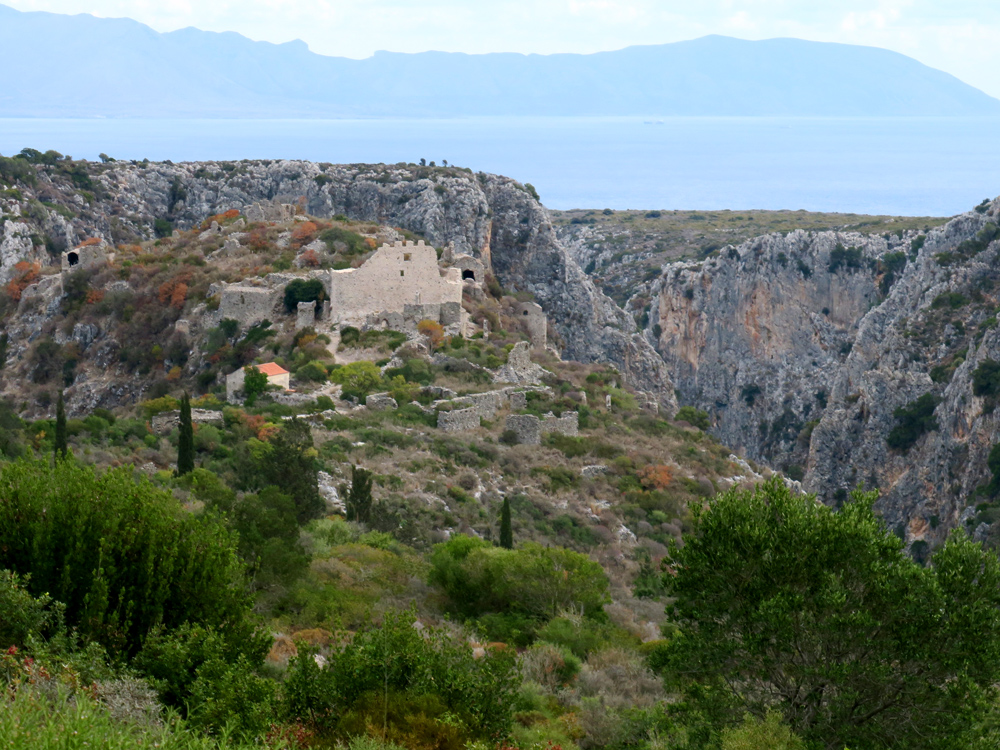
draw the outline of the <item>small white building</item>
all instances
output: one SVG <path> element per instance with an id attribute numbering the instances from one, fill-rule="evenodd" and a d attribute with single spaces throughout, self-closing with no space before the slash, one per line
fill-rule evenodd
<path id="1" fill-rule="evenodd" d="M 273 362 L 259 365 L 251 365 L 267 376 L 268 384 L 280 387 L 285 390 L 290 389 L 290 372 Z M 245 377 L 245 368 L 239 368 L 226 377 L 227 401 L 234 402 L 238 394 L 242 394 Z"/>

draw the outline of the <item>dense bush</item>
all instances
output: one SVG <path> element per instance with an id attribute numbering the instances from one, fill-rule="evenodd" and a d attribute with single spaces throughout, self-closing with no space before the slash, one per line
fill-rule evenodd
<path id="1" fill-rule="evenodd" d="M 487 613 L 517 615 L 541 622 L 557 615 L 560 611 L 567 610 L 590 616 L 600 616 L 608 599 L 608 580 L 601 566 L 584 555 L 558 547 L 545 547 L 531 542 L 513 550 L 494 547 L 484 540 L 457 534 L 447 542 L 435 546 L 430 559 L 432 566 L 430 581 L 446 592 L 455 611 L 467 617 L 477 617 Z"/>
<path id="2" fill-rule="evenodd" d="M 708 414 L 704 411 L 691 406 L 683 406 L 678 411 L 675 418 L 680 421 L 685 421 L 697 428 L 703 431 L 707 431 L 710 426 L 710 419 Z"/>
<path id="3" fill-rule="evenodd" d="M 846 248 L 842 245 L 839 242 L 830 254 L 829 269 L 830 273 L 836 273 L 842 268 L 852 271 L 861 269 L 863 264 L 863 258 L 861 248 L 853 247 Z"/>
<path id="4" fill-rule="evenodd" d="M 255 627 L 249 617 L 251 602 L 242 564 L 236 554 L 234 539 L 217 519 L 196 517 L 182 511 L 172 496 L 143 481 L 136 481 L 129 469 L 113 470 L 103 474 L 62 460 L 53 467 L 46 462 L 22 460 L 0 467 L 0 566 L 29 577 L 25 587 L 35 596 L 48 595 L 64 604 L 67 624 L 116 653 L 135 654 L 153 627 L 175 628 L 187 621 L 220 627 L 234 643 L 248 642 Z"/>
<path id="5" fill-rule="evenodd" d="M 286 285 L 284 292 L 284 307 L 288 313 L 296 313 L 299 302 L 322 301 L 325 297 L 325 287 L 320 279 L 295 279 Z"/>
<path id="6" fill-rule="evenodd" d="M 991 707 L 1000 673 L 1000 559 L 958 534 L 935 552 L 932 567 L 923 568 L 903 554 L 902 541 L 887 529 L 871 507 L 878 493 L 858 494 L 837 513 L 806 495 L 795 495 L 777 477 L 752 490 L 729 490 L 696 515 L 694 530 L 683 547 L 671 550 L 670 573 L 663 578 L 675 602 L 670 611 L 684 634 L 670 642 L 667 671 L 700 709 L 720 722 L 733 722 L 746 710 L 761 720 L 773 709 L 811 746 L 857 749 L 962 747 L 967 730 Z"/>
<path id="7" fill-rule="evenodd" d="M 904 452 L 908 451 L 924 433 L 935 430 L 939 427 L 933 414 L 940 400 L 931 393 L 926 393 L 911 403 L 896 409 L 893 414 L 896 419 L 896 424 L 887 437 L 887 443 L 891 448 Z"/>
<path id="8" fill-rule="evenodd" d="M 340 227 L 333 227 L 326 230 L 319 235 L 319 239 L 325 243 L 330 251 L 342 251 L 345 255 L 363 254 L 369 249 L 363 237 L 356 233 Z"/>
<path id="9" fill-rule="evenodd" d="M 322 668 L 305 647 L 291 664 L 285 686 L 287 709 L 291 718 L 311 723 L 324 734 L 336 737 L 363 733 L 371 727 L 386 728 L 386 739 L 407 747 L 441 747 L 432 738 L 452 739 L 442 747 L 461 749 L 468 740 L 500 741 L 508 736 L 513 721 L 514 699 L 519 682 L 515 653 L 505 649 L 489 650 L 478 660 L 467 643 L 443 633 L 415 628 L 413 615 L 386 615 L 381 626 L 356 634 L 351 641 L 330 656 Z"/>
<path id="10" fill-rule="evenodd" d="M 381 387 L 383 383 L 381 371 L 374 363 L 367 361 L 358 361 L 333 369 L 330 375 L 330 381 L 342 385 L 342 394 L 345 398 L 350 397 L 361 400 L 370 393 Z"/>
<path id="11" fill-rule="evenodd" d="M 1000 362 L 987 358 L 982 361 L 973 372 L 972 379 L 973 392 L 975 396 L 1000 397 Z"/>

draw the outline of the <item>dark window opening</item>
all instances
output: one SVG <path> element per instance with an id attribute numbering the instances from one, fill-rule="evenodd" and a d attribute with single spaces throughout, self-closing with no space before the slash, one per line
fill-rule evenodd
<path id="1" fill-rule="evenodd" d="M 79 255 L 75 252 L 70 252 L 67 257 L 68 263 L 70 267 L 77 265 L 79 262 Z"/>
<path id="2" fill-rule="evenodd" d="M 475 274 L 473 270 L 467 269 L 462 271 L 462 280 L 470 280 L 475 281 Z"/>
<path id="3" fill-rule="evenodd" d="M 529 311 L 528 310 L 524 310 L 522 314 L 524 315 L 522 316 L 527 316 L 529 315 Z"/>

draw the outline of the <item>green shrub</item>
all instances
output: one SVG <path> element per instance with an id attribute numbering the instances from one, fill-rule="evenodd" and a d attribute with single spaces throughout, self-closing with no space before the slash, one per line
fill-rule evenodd
<path id="1" fill-rule="evenodd" d="M 747 714 L 741 726 L 728 728 L 723 731 L 721 737 L 720 750 L 806 750 L 803 741 L 784 724 L 779 713 L 770 710 L 762 722 Z"/>
<path id="2" fill-rule="evenodd" d="M 527 543 L 515 550 L 494 547 L 487 541 L 456 534 L 447 542 L 435 546 L 431 556 L 431 583 L 440 587 L 449 597 L 452 607 L 463 616 L 474 617 L 487 613 L 514 613 L 541 620 L 549 619 L 565 608 L 593 616 L 599 615 L 607 600 L 608 581 L 601 566 L 581 554 L 557 547 L 546 547 L 533 543 Z"/>
<path id="3" fill-rule="evenodd" d="M 708 414 L 704 411 L 691 406 L 682 406 L 678 411 L 675 418 L 679 421 L 685 421 L 697 428 L 703 431 L 707 431 L 710 426 L 710 419 Z"/>
<path id="4" fill-rule="evenodd" d="M 959 309 L 969 303 L 969 299 L 963 294 L 956 292 L 946 292 L 937 296 L 933 301 L 931 305 L 932 309 L 940 309 L 946 307 L 953 310 Z"/>
<path id="5" fill-rule="evenodd" d="M 365 240 L 362 236 L 341 227 L 333 227 L 323 232 L 319 235 L 319 239 L 325 243 L 331 252 L 335 252 L 339 250 L 338 244 L 343 244 L 343 253 L 347 255 L 364 254 L 368 249 Z"/>
<path id="6" fill-rule="evenodd" d="M 383 385 L 382 375 L 379 369 L 374 363 L 362 360 L 333 369 L 329 377 L 331 381 L 341 385 L 344 397 L 353 397 L 360 400 Z"/>
<path id="7" fill-rule="evenodd" d="M 181 510 L 171 495 L 133 477 L 131 467 L 102 473 L 62 460 L 53 467 L 46 462 L 23 460 L 0 467 L 4 503 L 0 503 L 0 567 L 31 577 L 24 585 L 35 597 L 46 593 L 64 604 L 67 624 L 116 653 L 135 654 L 153 627 L 175 628 L 186 622 L 223 626 L 234 644 L 250 640 L 254 628 L 250 617 L 251 600 L 233 538 L 218 519 L 194 516 Z"/>
<path id="8" fill-rule="evenodd" d="M 165 704 L 181 711 L 192 725 L 205 731 L 218 731 L 228 726 L 247 739 L 262 737 L 273 720 L 275 683 L 256 674 L 254 670 L 261 664 L 270 646 L 270 636 L 264 631 L 250 642 L 235 648 L 214 628 L 185 624 L 170 632 L 156 630 L 149 637 L 135 661 L 135 666 L 149 681 Z"/>
<path id="9" fill-rule="evenodd" d="M 296 313 L 299 302 L 322 301 L 325 297 L 325 287 L 320 279 L 295 279 L 287 284 L 284 291 L 284 307 L 288 313 Z"/>
<path id="10" fill-rule="evenodd" d="M 162 218 L 154 219 L 154 233 L 157 238 L 161 238 L 170 237 L 174 230 L 173 224 L 169 221 Z"/>
<path id="11" fill-rule="evenodd" d="M 996 397 L 1000 396 L 1000 362 L 987 358 L 982 361 L 973 372 L 972 381 L 974 395 L 979 396 Z"/>
<path id="12" fill-rule="evenodd" d="M 842 268 L 852 271 L 861 269 L 863 264 L 863 258 L 861 249 L 856 247 L 845 248 L 839 242 L 830 254 L 829 269 L 830 273 L 836 273 Z"/>
<path id="13" fill-rule="evenodd" d="M 461 743 L 444 747 L 461 750 L 464 741 L 479 739 L 496 742 L 507 736 L 512 726 L 515 694 L 519 685 L 515 653 L 511 650 L 490 650 L 478 660 L 463 639 L 453 639 L 443 632 L 414 629 L 414 615 L 388 613 L 381 626 L 361 631 L 321 668 L 306 647 L 291 662 L 285 684 L 285 703 L 290 718 L 305 720 L 315 724 L 324 736 L 344 736 L 372 726 L 387 727 L 389 740 L 413 747 L 413 732 Z M 417 746 L 438 747 L 437 743 Z"/>
<path id="14" fill-rule="evenodd" d="M 328 379 L 327 371 L 323 363 L 316 360 L 313 360 L 298 368 L 295 373 L 295 378 L 315 382 L 322 382 Z"/>
<path id="15" fill-rule="evenodd" d="M 879 494 L 854 492 L 852 500 L 836 511 L 816 501 L 815 496 L 794 494 L 778 476 L 750 490 L 733 489 L 717 497 L 697 517 L 683 547 L 670 550 L 671 574 L 663 576 L 674 602 L 669 614 L 684 636 L 670 640 L 665 677 L 689 700 L 688 709 L 706 711 L 724 726 L 736 722 L 745 710 L 762 717 L 771 709 L 781 713 L 789 728 L 809 747 L 842 748 L 928 747 L 970 747 L 967 733 L 993 709 L 992 691 L 1000 676 L 1000 663 L 991 656 L 1000 650 L 1000 563 L 995 554 L 959 533 L 935 551 L 933 566 L 920 567 L 903 552 L 903 544 L 872 508 Z M 828 654 L 852 653 L 850 668 Z M 788 743 L 790 735 L 776 730 L 770 737 Z M 808 648 L 787 648 L 793 643 L 809 644 Z M 760 746 L 734 743 L 734 748 Z"/>
<path id="16" fill-rule="evenodd" d="M 940 400 L 932 394 L 928 393 L 921 396 L 915 401 L 896 409 L 893 414 L 896 419 L 896 424 L 890 432 L 887 438 L 888 447 L 906 453 L 924 433 L 938 429 L 938 425 L 933 413 Z"/>

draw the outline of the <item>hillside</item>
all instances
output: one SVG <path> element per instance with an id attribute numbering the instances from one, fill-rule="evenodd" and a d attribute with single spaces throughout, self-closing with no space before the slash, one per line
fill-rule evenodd
<path id="1" fill-rule="evenodd" d="M 425 750 L 622 750 L 995 747 L 1000 709 L 1000 576 L 995 402 L 1000 395 L 996 286 L 1000 199 L 949 221 L 753 213 L 754 221 L 630 214 L 556 228 L 529 184 L 453 168 L 248 161 L 195 163 L 85 162 L 27 149 L 15 158 L 0 157 L 0 637 L 0 739 L 17 750 L 74 742 L 118 748 Z M 595 286 L 559 236 L 585 227 L 604 232 L 590 250 L 606 272 L 615 263 L 602 245 L 671 237 L 662 257 L 717 235 L 737 240 L 758 223 L 787 229 L 668 263 L 648 282 L 651 305 L 644 329 Z M 618 225 L 649 227 L 614 243 Z"/>
<path id="2" fill-rule="evenodd" d="M 132 20 L 20 12 L 0 5 L 8 81 L 0 93 L 0 112 L 9 117 L 438 117 L 501 115 L 564 116 L 774 116 L 975 116 L 1000 114 L 1000 102 L 949 75 L 889 50 L 786 39 L 753 42 L 716 36 L 683 42 L 583 55 L 456 54 L 437 52 L 414 54 L 379 52 L 363 61 L 312 54 L 300 40 L 279 45 L 252 41 L 234 33 L 210 33 L 191 28 L 162 34 Z M 42 57 L 33 53 L 40 47 L 49 51 Z"/>
<path id="3" fill-rule="evenodd" d="M 0 679 L 11 697 L 0 709 L 0 736 L 32 744 L 74 725 L 80 736 L 165 747 L 206 734 L 205 747 L 266 738 L 269 748 L 323 747 L 380 736 L 379 748 L 463 748 L 504 738 L 525 748 L 605 745 L 656 732 L 665 688 L 645 659 L 667 630 L 660 562 L 692 521 L 690 508 L 720 490 L 754 484 L 772 475 L 737 458 L 702 430 L 705 415 L 688 409 L 677 422 L 658 394 L 636 391 L 611 364 L 570 361 L 522 320 L 524 305 L 543 296 L 502 287 L 501 278 L 542 288 L 538 277 L 591 301 L 601 299 L 567 258 L 550 279 L 554 243 L 543 253 L 544 224 L 521 224 L 542 211 L 523 187 L 502 178 L 401 168 L 385 206 L 404 206 L 428 236 L 450 235 L 439 262 L 445 276 L 458 262 L 481 270 L 457 249 L 474 249 L 498 274 L 462 282 L 463 317 L 456 325 L 357 329 L 284 302 L 293 286 L 364 268 L 386 250 L 424 251 L 413 231 L 358 215 L 376 211 L 386 168 L 246 163 L 225 188 L 225 165 L 90 165 L 29 154 L 30 159 L 3 160 L 3 262 L 0 352 Z M 226 374 L 266 362 L 288 368 L 291 386 L 227 399 Z M 257 169 L 286 195 L 311 185 L 314 195 L 292 204 L 258 201 L 219 212 L 257 191 Z M 261 321 L 225 317 L 235 296 L 274 288 L 275 298 Z M 482 246 L 471 246 L 462 201 L 490 218 Z M 183 393 L 192 392 L 191 470 L 181 470 L 188 440 L 180 423 Z M 519 232 L 518 257 L 505 248 L 506 221 Z M 349 688 L 317 688 L 310 680 L 342 680 L 350 668 Z M 454 225 L 434 216 L 446 200 Z M 413 660 L 388 675 L 387 659 Z M 354 217 L 335 213 L 345 202 L 354 206 Z M 61 393 L 69 419 L 60 427 Z"/>

